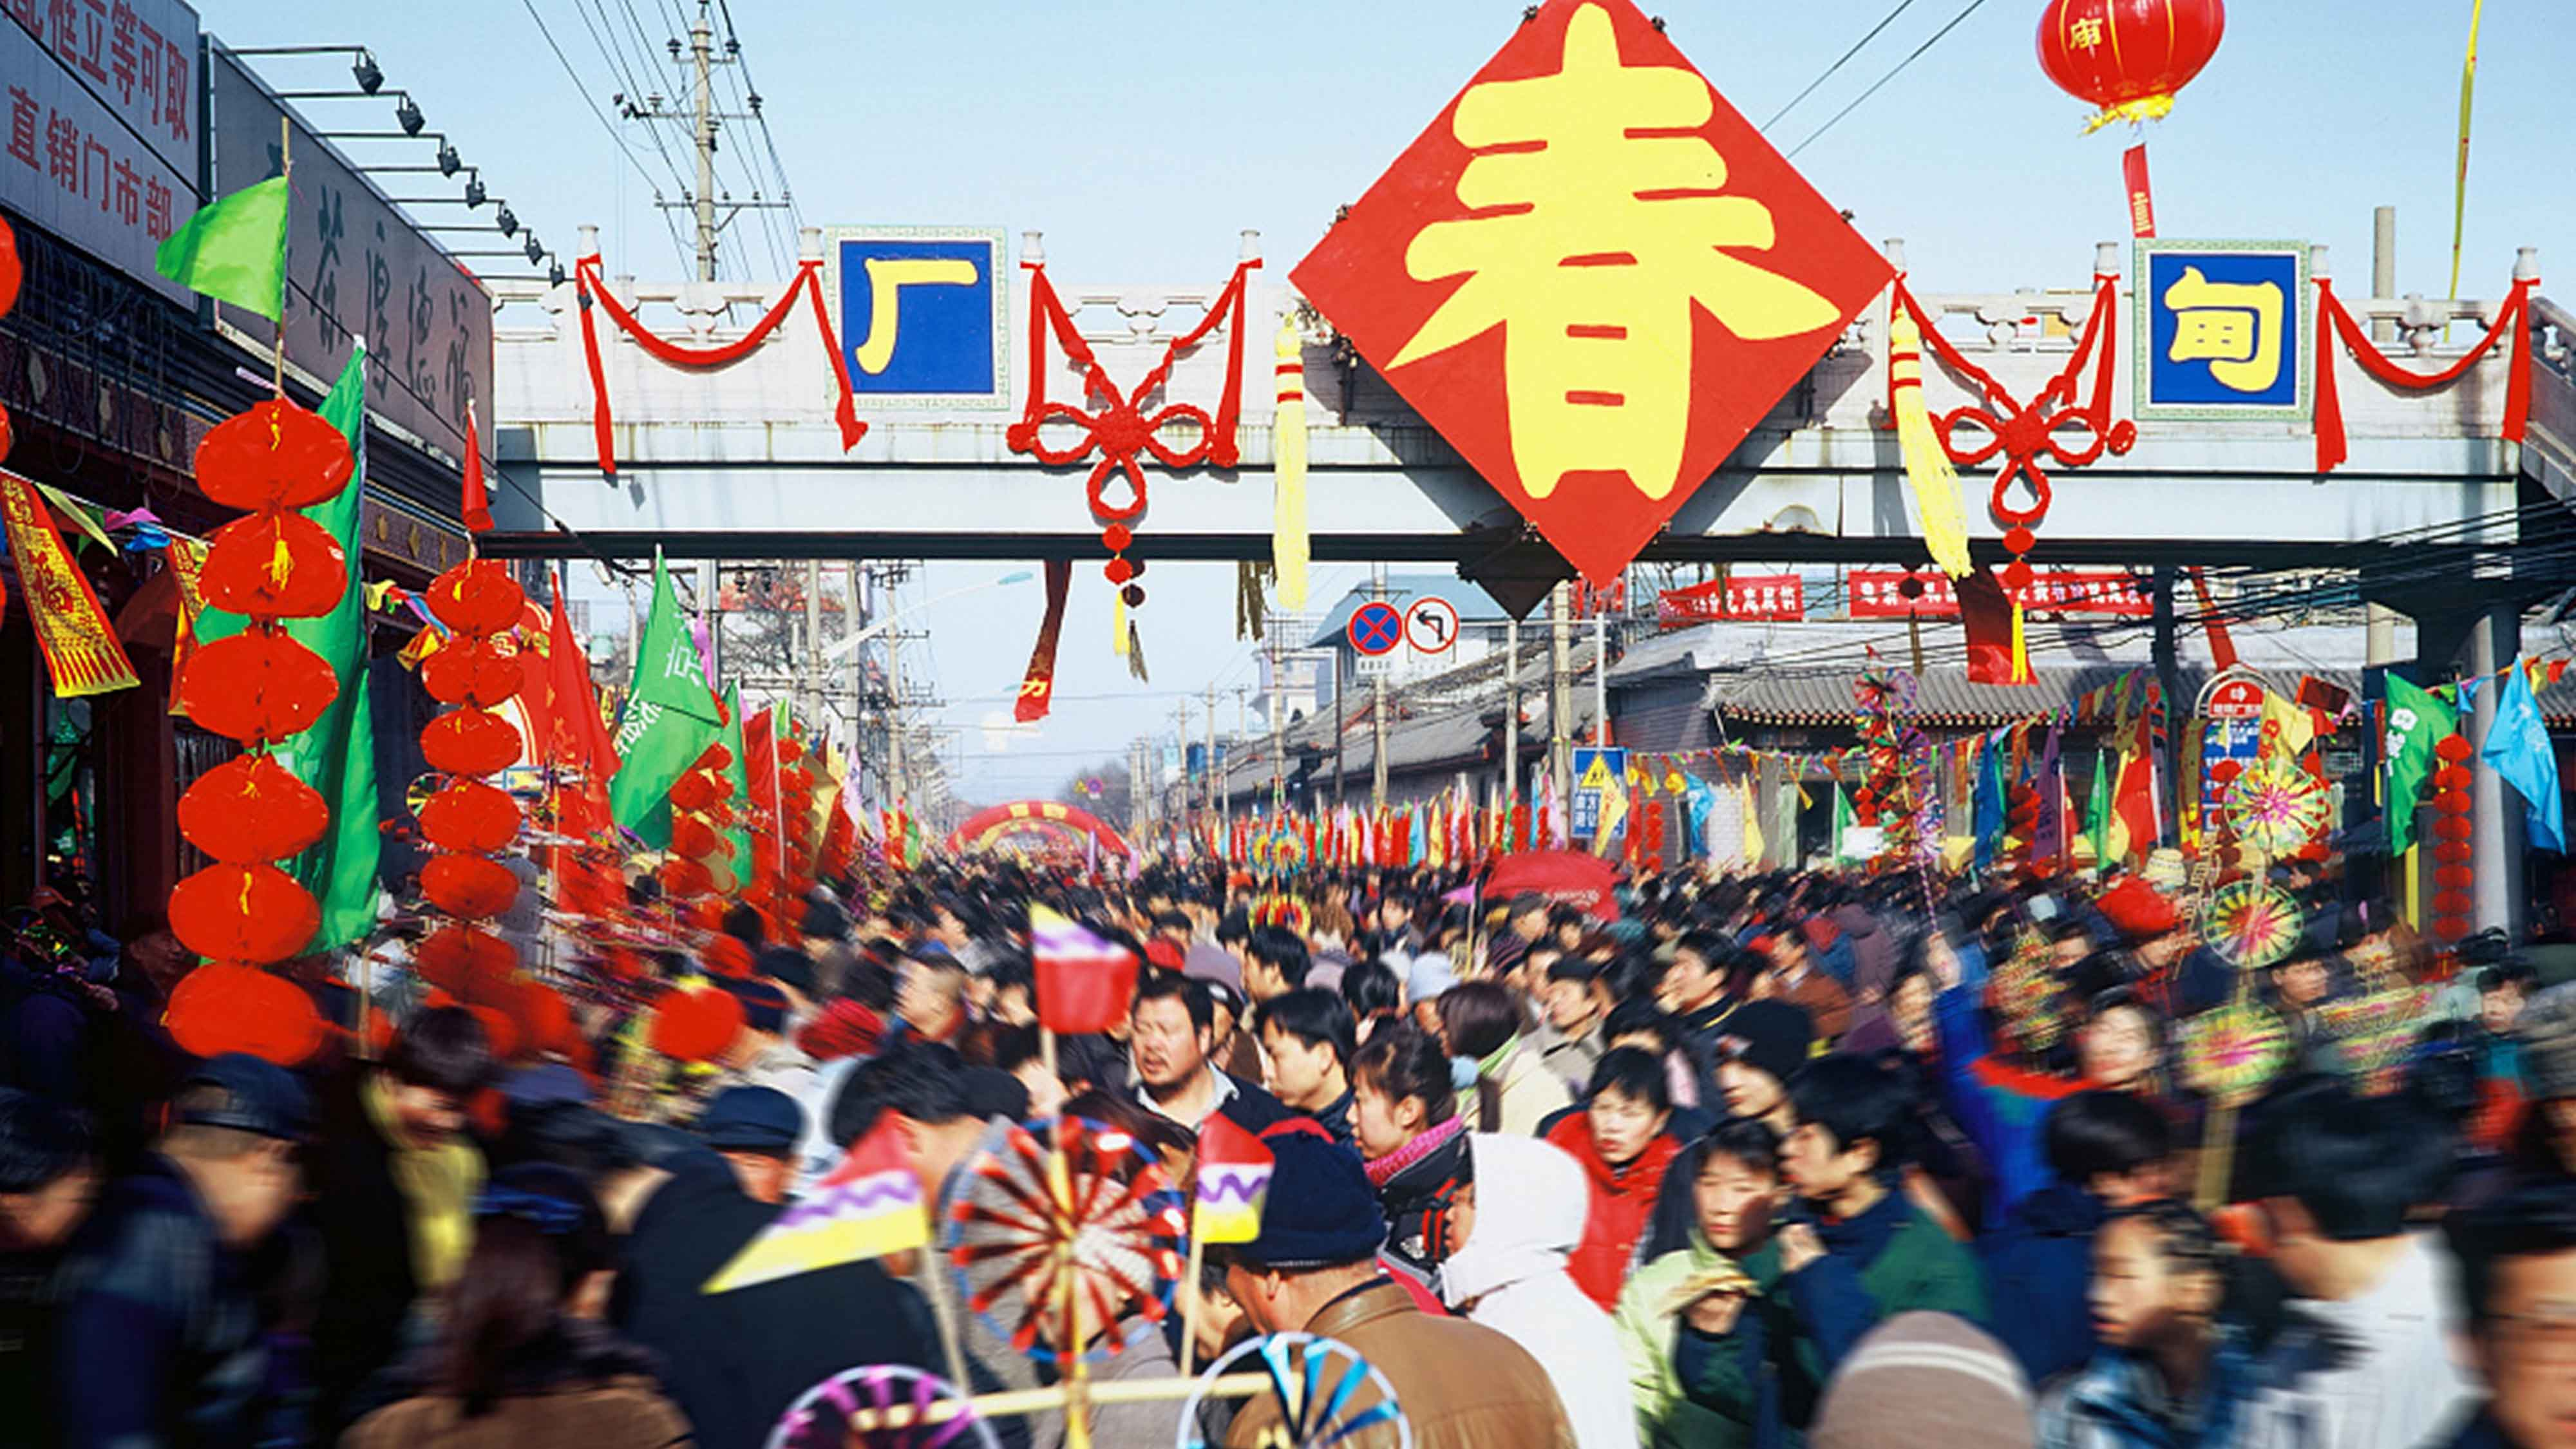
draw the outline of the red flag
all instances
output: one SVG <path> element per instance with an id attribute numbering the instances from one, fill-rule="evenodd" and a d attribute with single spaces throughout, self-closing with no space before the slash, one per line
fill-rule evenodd
<path id="1" fill-rule="evenodd" d="M 1955 589 L 1965 627 L 1967 675 L 1971 682 L 1998 685 L 2030 684 L 2031 680 L 2027 658 L 2024 652 L 2014 604 L 1989 569 L 1979 569 L 1958 582 Z"/>
<path id="2" fill-rule="evenodd" d="M 1013 709 L 1016 722 L 1027 723 L 1045 719 L 1051 706 L 1057 649 L 1069 590 L 1071 560 L 1050 560 L 1045 565 L 1046 604 L 1041 629 Z"/>
<path id="3" fill-rule="evenodd" d="M 620 764 L 610 733 L 601 712 L 586 658 L 570 625 L 564 602 L 564 588 L 559 571 L 554 579 L 554 593 L 548 627 L 549 714 L 553 730 L 546 754 L 550 762 L 582 768 L 592 782 L 604 784 Z"/>
<path id="4" fill-rule="evenodd" d="M 473 404 L 469 399 L 466 410 L 466 454 L 463 465 L 461 519 L 470 532 L 477 533 L 489 532 L 494 526 L 485 479 Z"/>

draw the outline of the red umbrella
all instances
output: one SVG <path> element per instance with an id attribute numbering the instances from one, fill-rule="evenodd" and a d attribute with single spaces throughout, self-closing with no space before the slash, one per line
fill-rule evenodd
<path id="1" fill-rule="evenodd" d="M 1527 892 L 1576 906 L 1605 921 L 1616 921 L 1619 912 L 1613 895 L 1618 875 L 1610 861 L 1587 853 L 1568 851 L 1547 851 L 1507 854 L 1495 866 L 1484 887 L 1488 901 Z"/>

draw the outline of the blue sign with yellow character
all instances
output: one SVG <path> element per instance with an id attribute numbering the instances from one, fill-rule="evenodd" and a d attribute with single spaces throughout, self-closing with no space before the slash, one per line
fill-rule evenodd
<path id="1" fill-rule="evenodd" d="M 2308 320 L 2311 316 L 2306 244 L 2294 242 L 2204 242 L 2149 240 L 2139 242 L 2135 291 L 2137 315 L 2136 415 L 2143 419 L 2305 417 L 2309 406 Z"/>
<path id="2" fill-rule="evenodd" d="M 853 392 L 881 403 L 892 400 L 946 403 L 1007 403 L 1008 384 L 1002 355 L 1006 252 L 1001 229 L 889 227 L 835 231 L 830 254 L 840 312 L 840 338 Z"/>

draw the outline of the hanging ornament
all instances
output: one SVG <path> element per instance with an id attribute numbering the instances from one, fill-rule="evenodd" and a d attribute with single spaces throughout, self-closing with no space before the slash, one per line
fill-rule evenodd
<path id="1" fill-rule="evenodd" d="M 326 1028 L 310 996 L 297 985 L 257 967 L 229 961 L 213 961 L 189 973 L 172 992 L 162 1023 L 180 1048 L 201 1059 L 239 1051 L 289 1068 L 301 1065 L 322 1045 Z"/>
<path id="2" fill-rule="evenodd" d="M 2239 1102 L 2250 1099 L 2287 1064 L 2290 1053 L 2289 1034 L 2277 1014 L 2259 1005 L 2240 1001 L 2203 1013 L 2182 1024 L 2179 1056 L 2184 1080 L 2193 1091 L 2221 1101 Z"/>
<path id="3" fill-rule="evenodd" d="M 195 476 L 200 489 L 210 501 L 256 514 L 305 508 L 337 496 L 354 474 L 354 459 L 346 437 L 319 415 L 280 398 L 259 404 L 214 426 L 199 444 L 195 457 Z"/>
<path id="4" fill-rule="evenodd" d="M 2143 123 L 2169 114 L 2177 94 L 2208 65 L 2224 37 L 2224 0 L 2051 0 L 2042 12 L 2037 34 L 2038 60 L 2050 80 L 2066 92 L 2098 108 L 2086 127 L 2087 134 L 2118 122 Z"/>
<path id="5" fill-rule="evenodd" d="M 485 920 L 508 913 L 521 893 L 518 877 L 492 856 L 514 842 L 524 818 L 516 799 L 477 778 L 507 769 L 522 757 L 526 746 L 517 727 L 489 708 L 516 695 L 505 675 L 523 679 L 524 664 L 493 642 L 519 625 L 526 607 L 524 592 L 497 561 L 471 558 L 438 574 L 422 598 L 425 607 L 452 632 L 445 646 L 423 666 L 424 687 L 441 700 L 461 705 L 433 718 L 420 734 L 423 758 L 448 781 L 417 812 L 423 835 L 445 852 L 423 867 L 422 893 L 431 906 L 459 923 Z M 424 966 L 424 974 L 450 988 L 483 1020 L 497 1060 L 512 1061 L 531 1039 L 521 1026 L 524 997 L 533 983 L 521 980 L 515 951 L 501 938 L 470 923 L 446 926 L 431 938 L 441 943 L 436 967 Z"/>
<path id="6" fill-rule="evenodd" d="M 2432 852 L 2436 864 L 2430 924 L 2433 936 L 2447 944 L 2456 943 L 2470 933 L 2474 908 L 2474 878 L 2470 788 L 2474 777 L 2466 764 L 2474 751 L 2465 737 L 2454 734 L 2442 737 L 2434 746 L 2438 764 L 2432 775 L 2433 789 L 2430 802 L 2434 810 Z"/>
<path id="7" fill-rule="evenodd" d="M 200 589 L 211 607 L 255 618 L 319 618 L 336 608 L 347 584 L 346 554 L 327 528 L 299 513 L 266 512 L 239 519 L 218 530 L 209 542 L 198 576 Z"/>
<path id="8" fill-rule="evenodd" d="M 181 836 L 214 861 L 246 865 L 297 855 L 320 839 L 328 824 L 328 805 L 319 793 L 265 753 L 249 753 L 219 765 L 201 775 L 177 803 L 176 817 Z"/>

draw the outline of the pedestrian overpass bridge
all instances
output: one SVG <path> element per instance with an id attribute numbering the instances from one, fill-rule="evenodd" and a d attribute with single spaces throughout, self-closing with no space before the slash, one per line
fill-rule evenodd
<path id="1" fill-rule="evenodd" d="M 483 544 L 492 555 L 638 557 L 1025 559 L 1102 556 L 1079 468 L 1049 468 L 1006 445 L 1028 384 L 1028 276 L 1042 238 L 1024 232 L 997 334 L 999 396 L 971 406 L 857 398 L 866 436 L 844 452 L 827 352 L 804 307 L 739 362 L 703 371 L 664 364 L 602 318 L 596 330 L 613 417 L 614 478 L 598 467 L 591 386 L 575 284 L 496 282 L 496 436 L 504 527 Z M 2502 560 L 2554 526 L 2576 485 L 2576 320 L 2544 299 L 2530 309 L 2536 376 L 2528 442 L 2502 441 L 2510 347 L 2497 347 L 2455 384 L 2427 392 L 2392 390 L 2345 357 L 2337 366 L 2349 461 L 2323 476 L 2305 418 L 2143 421 L 2129 453 L 2050 473 L 2056 490 L 2034 561 L 2363 569 L 2446 550 L 2482 577 L 2515 572 Z M 1145 559 L 1265 559 L 1272 538 L 1273 336 L 1284 313 L 1303 325 L 1312 546 L 1316 559 L 1454 563 L 1472 577 L 1553 578 L 1560 566 L 1498 494 L 1308 312 L 1276 265 L 1249 274 L 1239 467 L 1172 472 L 1146 467 L 1152 499 L 1130 552 Z M 1648 560 L 1922 563 L 1895 434 L 1885 426 L 1887 309 L 1870 307 L 1645 549 Z M 1963 354 L 2025 400 L 2065 366 L 2096 297 L 2087 274 L 2122 274 L 2113 416 L 2130 418 L 2140 353 L 2124 248 L 2108 243 L 2032 288 L 1994 295 L 1939 292 L 1940 259 L 1923 257 L 1916 295 Z M 1055 282 L 1076 327 L 1121 388 L 1134 385 L 1218 298 L 1214 286 L 1096 286 Z M 790 284 L 670 283 L 611 277 L 606 284 L 645 324 L 670 340 L 707 347 L 733 339 Z M 2345 304 L 2405 367 L 2438 372 L 2486 331 L 2503 302 L 2351 298 Z M 1177 357 L 1164 397 L 1213 409 L 1229 359 L 1223 332 Z M 2000 558 L 2000 530 L 1983 505 L 1989 470 L 1962 470 L 1971 535 L 1981 554 Z M 1960 379 L 1931 363 L 1925 386 L 1934 413 L 1973 401 Z M 1050 345 L 1048 396 L 1080 399 L 1082 376 Z M 2499 586 L 2533 597 L 2572 572 L 2555 561 Z M 806 230 L 806 256 L 822 255 L 821 232 Z M 2524 252 L 2515 271 L 2536 277 L 2537 257 Z"/>

